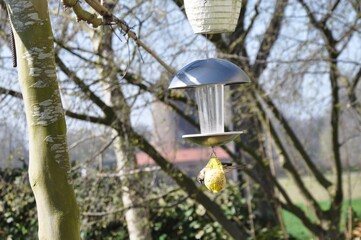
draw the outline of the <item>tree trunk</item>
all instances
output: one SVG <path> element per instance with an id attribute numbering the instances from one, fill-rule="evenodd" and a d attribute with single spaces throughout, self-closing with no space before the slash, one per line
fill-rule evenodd
<path id="1" fill-rule="evenodd" d="M 120 118 L 124 124 L 121 125 L 114 123 L 114 132 L 117 136 L 114 145 L 117 162 L 117 171 L 121 174 L 122 192 L 122 198 L 123 204 L 126 209 L 125 214 L 129 236 L 129 239 L 133 240 L 152 239 L 148 217 L 148 208 L 143 204 L 145 197 L 146 190 L 142 186 L 142 175 L 131 174 L 137 167 L 135 148 L 128 139 L 127 129 L 131 128 L 130 117 L 131 110 L 124 96 L 117 77 L 117 67 L 114 67 L 114 53 L 112 47 L 112 32 L 110 28 L 101 28 L 100 31 L 96 32 L 93 38 L 95 41 L 94 46 L 101 57 L 98 58 L 99 66 L 98 70 L 107 99 L 106 103 L 114 109 L 119 120 Z M 109 1 L 104 5 L 111 11 L 115 7 L 115 3 L 110 3 L 113 1 Z"/>
<path id="2" fill-rule="evenodd" d="M 257 152 L 260 153 L 264 152 L 263 145 L 260 139 L 264 131 L 259 121 L 256 116 L 254 105 L 251 103 L 249 94 L 247 94 L 248 89 L 234 88 L 231 98 L 232 102 L 232 113 L 234 121 L 234 128 L 237 130 L 242 130 L 246 129 L 247 133 L 240 135 L 240 141 L 243 143 L 247 143 L 247 146 L 253 149 Z M 252 200 L 254 201 L 261 216 L 260 217 L 264 223 L 271 227 L 277 226 L 279 223 L 274 203 L 267 198 L 263 189 L 267 189 L 271 192 L 274 192 L 273 186 L 270 186 L 268 179 L 264 177 L 264 173 L 262 167 L 257 164 L 253 164 L 252 159 L 248 158 L 242 151 L 240 146 L 236 143 L 235 146 L 235 152 L 245 163 L 253 165 L 253 172 L 254 176 L 257 180 L 257 183 L 261 185 L 261 189 L 255 189 L 252 182 L 247 184 L 251 184 L 251 188 L 255 195 L 261 196 L 264 198 L 259 198 Z M 240 99 L 246 102 L 246 104 L 240 104 Z M 242 176 L 240 176 L 241 180 Z"/>
<path id="3" fill-rule="evenodd" d="M 25 0 L 11 0 L 6 1 L 10 16 L 15 37 L 17 53 L 17 59 L 19 70 L 18 75 L 23 96 L 29 135 L 29 177 L 31 186 L 35 196 L 37 207 L 39 226 L 39 239 L 80 239 L 79 228 L 79 213 L 71 181 L 69 158 L 67 148 L 65 119 L 57 81 L 55 67 L 52 31 L 48 14 L 47 1 Z"/>
<path id="4" fill-rule="evenodd" d="M 117 162 L 117 166 L 118 170 L 121 175 L 122 191 L 122 199 L 125 209 L 126 207 L 125 216 L 130 240 L 141 240 L 152 239 L 151 235 L 149 219 L 149 212 L 148 208 L 144 202 L 146 198 L 145 193 L 148 190 L 141 186 L 147 184 L 141 184 L 142 178 L 141 174 L 132 174 L 133 170 L 137 168 L 135 153 L 135 148 L 124 137 L 119 136 L 115 143 Z"/>

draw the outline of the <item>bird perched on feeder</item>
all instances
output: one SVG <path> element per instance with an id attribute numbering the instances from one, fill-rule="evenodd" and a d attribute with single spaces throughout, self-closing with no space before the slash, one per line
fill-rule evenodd
<path id="1" fill-rule="evenodd" d="M 225 172 L 235 169 L 244 169 L 244 166 L 234 166 L 233 167 L 231 163 L 222 163 L 215 155 L 210 157 L 210 159 L 206 166 L 200 171 L 197 177 L 197 181 L 200 183 L 205 185 L 211 191 L 216 193 L 224 189 L 226 182 Z"/>

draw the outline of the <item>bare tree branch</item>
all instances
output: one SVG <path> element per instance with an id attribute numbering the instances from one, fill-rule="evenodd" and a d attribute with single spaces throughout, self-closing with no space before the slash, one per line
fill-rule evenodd
<path id="1" fill-rule="evenodd" d="M 341 210 L 342 206 L 343 195 L 342 186 L 342 169 L 340 148 L 339 137 L 339 124 L 340 112 L 339 91 L 339 87 L 337 81 L 339 76 L 336 62 L 335 64 L 333 61 L 330 65 L 330 76 L 332 91 L 332 100 L 331 123 L 331 128 L 332 144 L 334 159 L 334 165 L 336 176 L 336 188 L 332 204 L 334 208 L 329 208 L 336 213 L 334 214 L 338 216 Z M 340 221 L 339 217 L 338 219 L 334 221 Z"/>
<path id="2" fill-rule="evenodd" d="M 87 97 L 95 103 L 104 113 L 108 121 L 112 121 L 115 119 L 115 115 L 114 110 L 110 107 L 103 101 L 92 91 L 90 89 L 76 74 L 68 68 L 60 58 L 56 55 L 55 56 L 56 62 L 60 68 L 68 77 L 74 81 L 81 90 L 85 93 Z"/>
<path id="3" fill-rule="evenodd" d="M 325 232 L 320 225 L 316 224 L 309 220 L 309 219 L 303 210 L 295 205 L 286 204 L 280 201 L 279 202 L 279 203 L 282 207 L 284 209 L 295 214 L 298 218 L 299 217 L 303 224 L 310 230 L 315 234 L 318 235 Z M 326 237 L 325 239 L 327 239 Z"/>
<path id="4" fill-rule="evenodd" d="M 76 119 L 89 122 L 94 123 L 105 125 L 108 125 L 109 121 L 107 119 L 93 116 L 90 115 L 77 113 L 70 110 L 65 110 L 66 117 L 67 116 Z"/>
<path id="5" fill-rule="evenodd" d="M 260 114 L 262 119 L 263 119 L 263 124 L 267 126 L 276 145 L 282 154 L 284 158 L 284 161 L 283 168 L 287 170 L 288 171 L 295 182 L 301 193 L 305 198 L 306 200 L 310 202 L 313 209 L 316 213 L 318 218 L 322 219 L 324 214 L 318 203 L 311 193 L 307 188 L 304 183 L 299 173 L 296 168 L 292 162 L 290 157 L 284 145 L 281 140 L 280 134 L 278 133 L 277 132 L 271 120 L 269 120 L 269 124 L 266 124 L 267 116 L 267 115 L 260 103 L 261 102 L 257 102 L 258 109 L 260 110 Z"/>
<path id="6" fill-rule="evenodd" d="M 322 33 L 322 36 L 327 44 L 328 42 L 330 46 L 335 46 L 337 42 L 336 41 L 331 31 L 327 26 L 327 25 L 322 23 L 321 21 L 317 21 L 316 17 L 314 15 L 309 7 L 304 1 L 305 0 L 298 0 L 298 1 L 302 6 L 305 10 L 308 17 L 312 25 Z M 332 48 L 328 48 L 328 52 L 329 51 L 333 52 L 333 54 L 338 54 L 336 49 Z"/>
<path id="7" fill-rule="evenodd" d="M 265 92 L 259 87 L 261 86 L 256 85 L 257 91 L 259 91 L 258 94 L 264 101 L 267 105 L 273 114 L 275 116 L 282 126 L 287 133 L 297 151 L 299 152 L 307 166 L 312 173 L 320 184 L 326 189 L 330 189 L 328 188 L 332 186 L 332 184 L 322 173 L 316 166 L 307 152 L 299 139 L 291 127 L 288 122 L 269 96 L 265 94 Z M 256 97 L 255 98 L 256 101 L 259 101 Z M 262 107 L 262 103 L 260 106 Z"/>
<path id="8" fill-rule="evenodd" d="M 254 10 L 254 15 L 250 18 L 250 23 L 246 30 L 244 30 L 245 26 L 244 27 L 246 9 L 248 5 L 248 1 L 242 1 L 242 6 L 239 19 L 238 22 L 235 32 L 230 36 L 231 43 L 229 47 L 229 53 L 233 53 L 236 54 L 240 52 L 241 52 L 243 57 L 247 59 L 249 59 L 247 51 L 245 48 L 245 40 L 249 33 L 253 27 L 256 20 L 259 15 L 259 7 L 261 3 L 261 0 L 260 0 L 255 3 Z M 248 64 L 246 65 L 249 65 L 249 61 Z"/>
<path id="9" fill-rule="evenodd" d="M 330 9 L 327 13 L 322 19 L 320 22 L 324 25 L 326 24 L 326 23 L 332 15 L 339 4 L 340 2 L 340 0 L 336 0 L 334 4 L 332 5 Z"/>
<path id="10" fill-rule="evenodd" d="M 361 107 L 360 103 L 357 102 L 356 90 L 357 86 L 360 81 L 361 77 L 361 66 L 358 71 L 352 81 L 351 84 L 348 94 L 349 100 L 352 107 L 360 114 L 361 114 Z"/>
<path id="11" fill-rule="evenodd" d="M 260 155 L 256 153 L 253 149 L 248 147 L 241 142 L 236 143 L 241 146 L 241 149 L 251 156 L 258 164 L 262 168 L 262 172 L 266 175 L 264 177 L 270 181 L 281 194 L 283 198 L 284 198 L 286 202 L 281 201 L 280 199 L 275 196 L 273 191 L 269 191 L 270 189 L 265 186 L 261 185 L 261 186 L 265 192 L 269 197 L 271 199 L 281 205 L 283 209 L 284 209 L 292 213 L 300 219 L 304 225 L 308 227 L 313 233 L 318 234 L 324 230 L 318 225 L 310 220 L 302 209 L 293 203 L 286 191 L 281 185 L 276 177 L 272 175 L 270 169 L 266 167 Z"/>
<path id="12" fill-rule="evenodd" d="M 282 24 L 281 24 L 284 16 L 284 12 L 286 7 L 288 3 L 288 0 L 277 0 L 275 8 L 274 13 L 270 22 L 263 37 L 263 39 L 260 45 L 260 47 L 256 57 L 256 61 L 253 67 L 253 74 L 255 79 L 258 79 L 267 65 L 266 64 L 259 61 L 257 60 L 266 60 L 270 54 L 271 50 L 273 46 L 277 40 L 281 29 Z"/>
<path id="13" fill-rule="evenodd" d="M 0 87 L 0 95 L 2 94 L 7 95 L 11 95 L 13 97 L 20 99 L 22 99 L 22 95 L 21 93 L 10 89 L 5 89 L 7 88 Z"/>
<path id="14" fill-rule="evenodd" d="M 129 38 L 134 40 L 139 47 L 141 47 L 146 51 L 164 67 L 167 71 L 173 75 L 175 74 L 175 70 L 165 63 L 154 51 L 138 38 L 136 34 L 129 26 L 125 21 L 114 16 L 108 9 L 101 5 L 98 1 L 94 0 L 85 0 L 88 4 L 91 7 L 98 13 L 110 22 L 102 24 L 112 24 L 113 21 Z M 89 18 L 83 18 L 83 13 L 85 10 L 81 8 L 80 4 L 76 4 L 80 1 L 76 0 L 62 0 L 64 6 L 74 8 L 75 5 L 77 8 L 77 17 L 81 20 L 89 21 Z"/>
<path id="15" fill-rule="evenodd" d="M 334 169 L 336 176 L 336 187 L 329 212 L 332 222 L 336 227 L 340 221 L 340 214 L 342 206 L 343 197 L 342 184 L 342 169 L 340 148 L 339 137 L 339 123 L 340 113 L 339 90 L 338 79 L 340 75 L 335 61 L 330 61 L 329 65 L 332 101 L 331 118 L 331 132 L 333 155 L 333 161 Z M 298 0 L 301 4 L 305 10 L 309 18 L 312 25 L 317 29 L 318 29 L 324 39 L 325 44 L 331 60 L 336 60 L 340 53 L 336 47 L 337 42 L 334 37 L 331 30 L 327 26 L 326 24 L 322 24 L 322 22 L 317 21 L 315 17 L 306 3 L 302 0 Z"/>
<path id="16" fill-rule="evenodd" d="M 66 110 L 65 108 L 65 114 L 69 117 L 76 119 L 85 121 L 95 123 L 106 125 L 108 124 L 108 120 L 104 118 L 97 117 L 89 115 L 77 113 L 70 110 Z M 16 98 L 21 99 L 22 99 L 22 94 L 19 92 L 12 90 L 7 89 L 2 87 L 0 87 L 0 96 L 1 94 L 5 95 L 9 95 Z"/>

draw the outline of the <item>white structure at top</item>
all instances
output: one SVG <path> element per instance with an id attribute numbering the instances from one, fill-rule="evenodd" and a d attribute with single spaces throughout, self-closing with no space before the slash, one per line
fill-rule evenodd
<path id="1" fill-rule="evenodd" d="M 221 33 L 228 32 L 234 32 L 236 27 L 240 12 L 242 3 L 242 0 L 185 0 L 184 3 L 187 17 L 193 29 L 194 33 L 209 34 Z"/>

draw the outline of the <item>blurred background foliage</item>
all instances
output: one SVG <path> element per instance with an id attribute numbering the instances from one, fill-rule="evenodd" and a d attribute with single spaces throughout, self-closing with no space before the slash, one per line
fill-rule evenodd
<path id="1" fill-rule="evenodd" d="M 152 189 L 151 196 L 144 204 L 150 208 L 150 216 L 153 239 L 229 239 L 222 227 L 209 216 L 204 208 L 191 199 L 180 189 L 160 183 L 161 186 L 169 189 Z M 121 190 L 118 178 L 105 178 L 94 175 L 83 177 L 79 174 L 74 174 L 74 184 L 82 217 L 81 235 L 82 239 L 128 239 L 128 235 L 121 198 Z M 0 218 L 0 239 L 37 239 L 37 215 L 34 197 L 31 191 L 26 169 L 3 169 L 0 173 L 0 214 L 4 217 Z M 212 196 L 217 203 L 221 205 L 227 217 L 239 223 L 246 229 L 249 229 L 249 217 L 246 201 L 242 196 L 241 192 L 244 188 L 230 184 L 221 194 Z M 283 239 L 282 234 L 279 228 L 270 228 L 256 211 L 253 217 L 258 239 Z"/>

